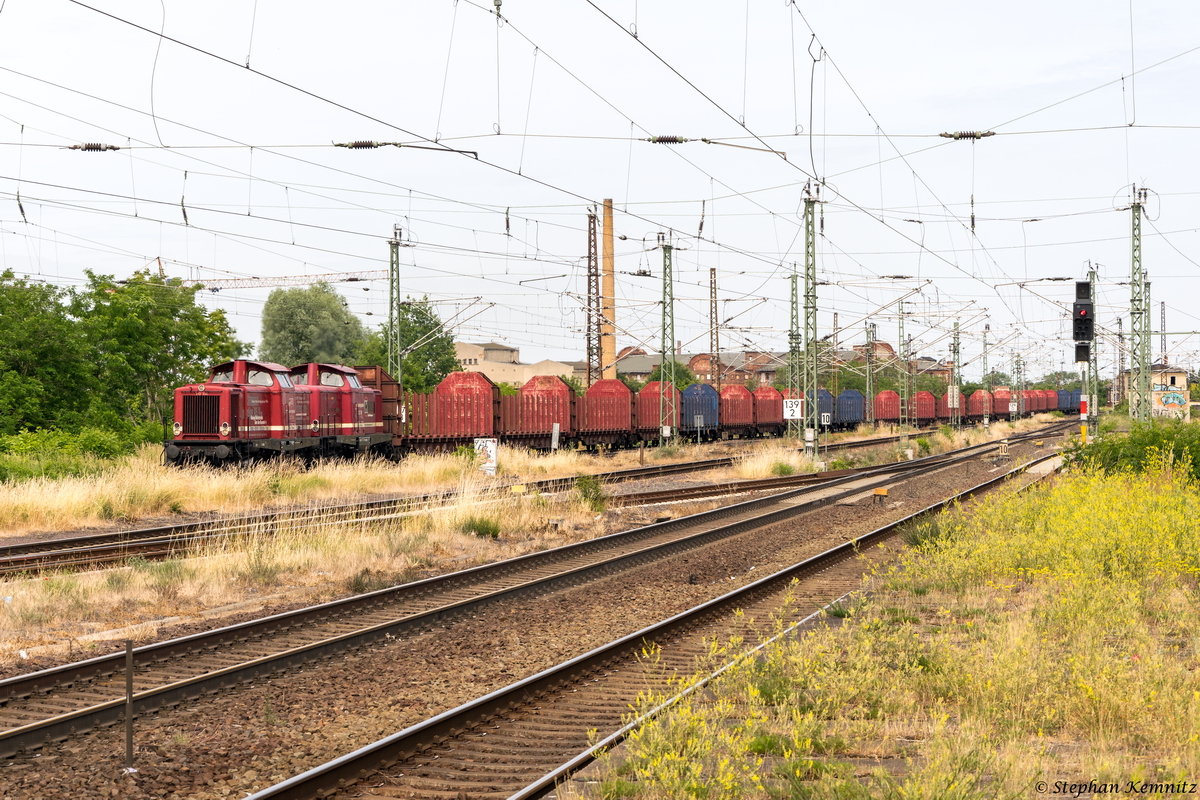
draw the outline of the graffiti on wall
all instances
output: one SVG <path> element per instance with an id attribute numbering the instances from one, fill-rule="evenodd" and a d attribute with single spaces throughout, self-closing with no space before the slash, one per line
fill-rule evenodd
<path id="1" fill-rule="evenodd" d="M 1153 391 L 1152 408 L 1154 416 L 1189 418 L 1190 407 L 1187 397 L 1179 391 L 1171 390 L 1167 391 Z"/>

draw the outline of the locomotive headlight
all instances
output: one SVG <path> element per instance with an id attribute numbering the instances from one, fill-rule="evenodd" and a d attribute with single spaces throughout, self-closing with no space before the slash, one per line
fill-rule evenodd
<path id="1" fill-rule="evenodd" d="M 183 432 L 183 427 L 181 423 L 175 422 L 173 426 L 173 432 L 175 436 L 179 436 Z"/>
<path id="2" fill-rule="evenodd" d="M 231 428 L 228 422 L 222 422 L 219 428 L 220 436 L 229 436 Z"/>

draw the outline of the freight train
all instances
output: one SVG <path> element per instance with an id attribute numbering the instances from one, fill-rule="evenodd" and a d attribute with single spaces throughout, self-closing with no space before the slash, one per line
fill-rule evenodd
<path id="1" fill-rule="evenodd" d="M 615 378 L 597 381 L 580 397 L 555 376 L 535 376 L 514 395 L 502 396 L 497 386 L 481 373 L 452 372 L 428 395 L 401 392 L 397 382 L 380 367 L 310 363 L 290 368 L 275 363 L 237 360 L 213 367 L 206 383 L 185 385 L 176 390 L 173 435 L 165 444 L 166 461 L 244 462 L 291 453 L 304 458 L 371 453 L 394 458 L 413 452 L 439 452 L 472 445 L 475 438 L 491 438 L 536 449 L 560 447 L 628 447 L 661 439 L 664 425 L 687 440 L 698 441 L 781 436 L 785 431 L 784 394 L 773 388 L 695 384 L 682 391 L 655 380 L 636 393 Z M 1050 410 L 1078 411 L 1080 393 L 1028 390 L 1015 397 L 1006 390 L 980 391 L 958 399 L 963 421 L 1002 419 Z M 849 429 L 869 420 L 862 393 L 847 389 L 835 397 L 823 388 L 818 392 L 818 417 L 831 429 Z M 918 391 L 910 401 L 909 421 L 920 426 L 953 417 L 949 400 Z M 900 422 L 900 396 L 885 390 L 873 398 L 873 420 L 878 423 Z"/>

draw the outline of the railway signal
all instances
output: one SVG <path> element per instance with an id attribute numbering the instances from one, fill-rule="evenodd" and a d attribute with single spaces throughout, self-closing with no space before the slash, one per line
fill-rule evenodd
<path id="1" fill-rule="evenodd" d="M 1091 342 L 1094 338 L 1094 305 L 1091 298 L 1091 281 L 1076 282 L 1076 298 L 1072 311 L 1073 321 L 1072 331 L 1074 341 Z"/>

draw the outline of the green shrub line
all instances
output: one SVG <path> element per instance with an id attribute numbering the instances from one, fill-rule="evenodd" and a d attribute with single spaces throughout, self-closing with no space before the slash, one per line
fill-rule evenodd
<path id="1" fill-rule="evenodd" d="M 1157 419 L 1147 423 L 1133 422 L 1127 435 L 1107 435 L 1084 446 L 1076 442 L 1066 450 L 1065 459 L 1066 465 L 1076 465 L 1086 470 L 1097 470 L 1110 474 L 1127 471 L 1137 473 L 1145 472 L 1151 466 L 1161 464 L 1164 458 L 1176 469 L 1181 469 L 1196 480 L 1200 480 L 1200 426 L 1173 419 Z"/>
<path id="2" fill-rule="evenodd" d="M 85 427 L 72 431 L 53 429 L 35 429 L 0 437 L 0 482 L 14 482 L 38 478 L 73 477 L 100 473 L 117 459 L 133 454 L 142 444 L 163 442 L 165 434 L 163 427 L 155 423 L 144 423 L 118 430 L 95 427 Z"/>

